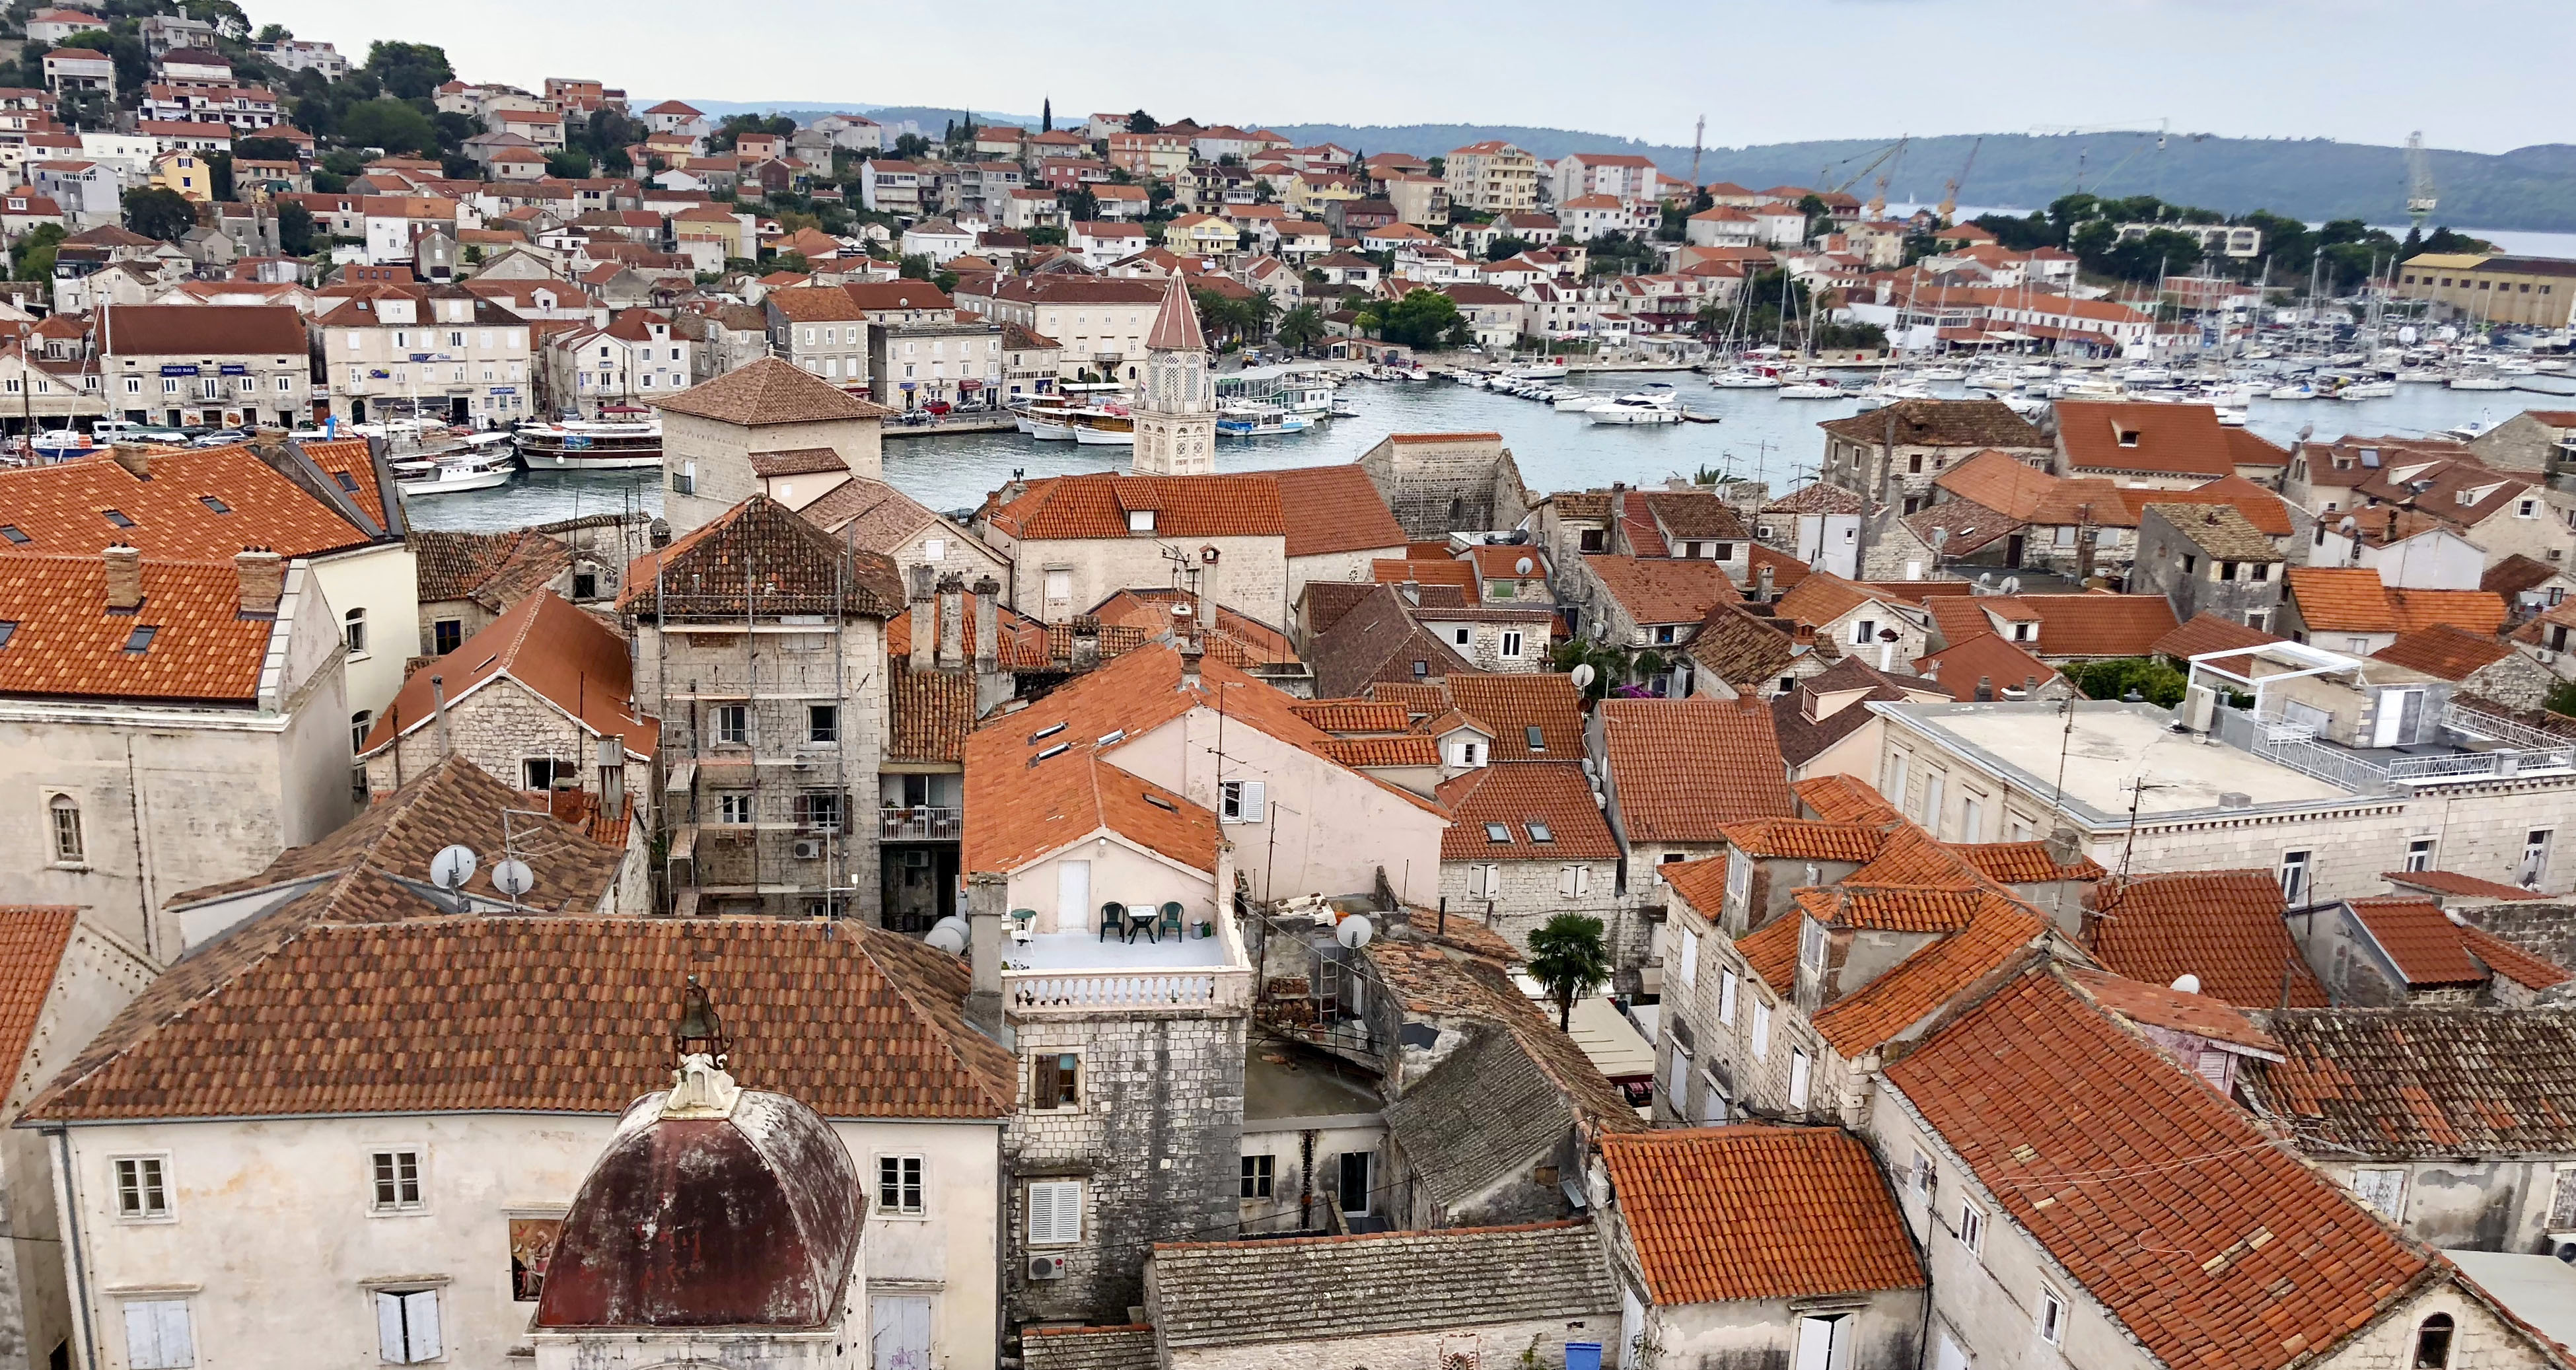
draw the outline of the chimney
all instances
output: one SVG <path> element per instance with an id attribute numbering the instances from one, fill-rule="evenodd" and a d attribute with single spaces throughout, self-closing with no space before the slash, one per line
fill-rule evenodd
<path id="1" fill-rule="evenodd" d="M 1069 669 L 1074 672 L 1085 672 L 1098 668 L 1101 659 L 1100 626 L 1096 618 L 1085 615 L 1073 618 L 1070 623 Z"/>
<path id="2" fill-rule="evenodd" d="M 112 612 L 136 612 L 141 606 L 144 596 L 140 550 L 119 543 L 108 547 L 102 553 L 105 570 L 105 600 L 107 609 Z"/>
<path id="3" fill-rule="evenodd" d="M 2065 826 L 2055 828 L 2045 842 L 2046 851 L 2052 861 L 2061 867 L 2072 867 L 2083 859 L 2079 836 L 2073 828 Z"/>
<path id="4" fill-rule="evenodd" d="M 1816 630 L 1813 624 L 1801 622 L 1792 625 L 1793 641 L 1802 644 L 1813 644 L 1816 640 Z"/>
<path id="5" fill-rule="evenodd" d="M 285 561 L 278 553 L 266 548 L 246 548 L 233 558 L 239 585 L 239 613 L 244 616 L 275 616 L 281 604 L 285 575 Z"/>
<path id="6" fill-rule="evenodd" d="M 917 564 L 909 569 L 910 653 L 908 659 L 908 669 L 913 672 L 926 672 L 935 668 L 934 647 L 937 629 L 933 591 L 935 568 L 926 564 Z"/>
<path id="7" fill-rule="evenodd" d="M 624 812 L 625 751 L 622 734 L 601 737 L 597 742 L 596 760 L 599 782 L 599 805 L 601 814 L 611 822 L 620 819 Z"/>
<path id="8" fill-rule="evenodd" d="M 1408 604 L 1418 606 L 1421 600 L 1421 591 L 1419 583 L 1409 578 L 1399 584 L 1398 591 Z"/>
<path id="9" fill-rule="evenodd" d="M 255 429 L 247 445 L 251 451 L 267 460 L 274 460 L 283 456 L 285 445 L 289 437 L 289 431 L 283 428 L 269 427 L 260 427 Z"/>
<path id="10" fill-rule="evenodd" d="M 1178 646 L 1182 677 L 1181 684 L 1183 689 L 1195 688 L 1200 684 L 1202 660 L 1205 652 L 1204 641 L 1194 633 L 1185 639 Z"/>
<path id="11" fill-rule="evenodd" d="M 450 751 L 446 714 L 446 703 L 443 684 L 443 674 L 433 674 L 431 681 L 436 739 L 441 758 L 445 757 Z"/>
<path id="12" fill-rule="evenodd" d="M 2026 675 L 2022 685 L 2026 697 L 2035 697 L 2038 688 L 2036 675 Z"/>
<path id="13" fill-rule="evenodd" d="M 998 620 L 997 599 L 1000 588 L 998 581 L 986 574 L 972 585 L 974 601 L 974 666 L 978 675 L 991 675 L 998 667 Z"/>
<path id="14" fill-rule="evenodd" d="M 1769 602 L 1773 599 L 1775 571 L 1771 565 L 1766 564 L 1756 569 L 1757 599 L 1763 602 Z"/>
<path id="15" fill-rule="evenodd" d="M 149 481 L 152 476 L 152 459 L 149 449 L 139 444 L 118 443 L 111 446 L 110 453 L 112 460 L 140 481 Z"/>
<path id="16" fill-rule="evenodd" d="M 962 576 L 952 573 L 940 578 L 937 589 L 938 636 L 937 665 L 942 671 L 962 669 L 966 664 L 965 635 L 964 583 Z"/>
<path id="17" fill-rule="evenodd" d="M 1978 702 L 1991 702 L 1995 697 L 1991 677 L 1982 675 L 1978 679 L 1973 692 L 1973 699 Z"/>
<path id="18" fill-rule="evenodd" d="M 1009 1034 L 1004 1019 L 1004 1002 L 1002 986 L 1003 919 L 1008 898 L 1008 877 L 997 872 L 975 871 L 967 879 L 967 914 L 971 968 L 970 991 L 963 1006 L 967 1024 L 991 1039 L 1009 1044 Z"/>

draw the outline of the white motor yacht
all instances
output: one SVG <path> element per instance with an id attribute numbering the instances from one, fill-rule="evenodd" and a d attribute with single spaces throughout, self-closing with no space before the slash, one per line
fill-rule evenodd
<path id="1" fill-rule="evenodd" d="M 1778 398 L 1785 400 L 1829 400 L 1847 398 L 1846 392 L 1836 383 L 1829 379 L 1818 378 L 1781 386 L 1776 393 Z"/>
<path id="2" fill-rule="evenodd" d="M 2393 397 L 2397 391 L 2396 383 L 2392 380 L 2357 381 L 2341 387 L 2335 391 L 2334 397 L 2339 400 L 2358 401 Z"/>
<path id="3" fill-rule="evenodd" d="M 432 460 L 391 463 L 399 492 L 406 497 L 445 494 L 500 487 L 508 482 L 516 472 L 516 461 L 508 451 L 464 451 Z"/>
<path id="4" fill-rule="evenodd" d="M 1596 424 L 1644 425 L 1681 423 L 1684 419 L 1668 386 L 1659 391 L 1650 390 L 1624 395 L 1606 402 L 1596 404 L 1584 411 L 1589 421 Z"/>
<path id="5" fill-rule="evenodd" d="M 1776 374 L 1748 367 L 1738 367 L 1710 376 L 1708 384 L 1715 389 L 1778 389 L 1783 383 Z"/>

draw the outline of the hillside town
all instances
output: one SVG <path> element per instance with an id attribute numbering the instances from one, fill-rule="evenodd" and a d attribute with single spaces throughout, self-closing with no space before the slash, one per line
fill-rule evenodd
<path id="1" fill-rule="evenodd" d="M 345 54 L 215 0 L 15 5 L 0 22 L 0 242 L 0 803 L 0 1370 L 445 1364 L 482 1370 L 1273 1370 L 2576 1370 L 2576 845 L 2576 484 L 2575 261 L 2512 253 L 2419 216 L 2408 234 L 2081 195 L 2014 217 L 1887 198 L 1894 146 L 1809 184 L 1746 189 L 1608 150 L 1546 160 L 1507 141 L 1372 152 L 1140 110 L 995 123 L 709 112 L 586 77 L 473 82 L 432 45 Z M 999 452 L 962 505 L 908 456 L 963 434 Z M 1424 397 L 1476 402 L 1495 427 L 1403 427 L 1297 462 Z M 1713 436 L 1785 411 L 1791 449 L 1751 470 Z M 2463 391 L 2456 427 L 2399 424 Z"/>

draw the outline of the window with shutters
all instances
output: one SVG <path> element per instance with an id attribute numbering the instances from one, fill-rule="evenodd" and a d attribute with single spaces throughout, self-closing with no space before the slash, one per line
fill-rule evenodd
<path id="1" fill-rule="evenodd" d="M 2039 1290 L 2038 1307 L 2036 1317 L 2037 1331 L 2041 1340 L 2052 1345 L 2062 1345 L 2065 1335 L 2068 1306 L 2058 1291 L 2043 1284 Z"/>
<path id="2" fill-rule="evenodd" d="M 1741 926 L 1749 893 L 1752 870 L 1751 859 L 1739 848 L 1730 852 L 1726 891 L 1727 908 L 1726 912 L 1731 927 Z"/>
<path id="3" fill-rule="evenodd" d="M 1030 1106 L 1034 1111 L 1079 1108 L 1079 1057 L 1077 1053 L 1052 1053 L 1038 1057 L 1032 1064 Z"/>
<path id="4" fill-rule="evenodd" d="M 878 1212 L 887 1214 L 918 1215 L 924 1212 L 923 1157 L 918 1155 L 890 1155 L 879 1157 L 879 1177 Z"/>
<path id="5" fill-rule="evenodd" d="M 166 1157 L 158 1156 L 116 1157 L 112 1163 L 117 1199 L 118 1218 L 128 1221 L 157 1221 L 171 1218 L 171 1210 L 165 1180 Z"/>
<path id="6" fill-rule="evenodd" d="M 1810 975 L 1820 975 L 1825 968 L 1828 948 L 1828 936 L 1822 924 L 1810 917 L 1802 917 L 1800 921 L 1800 967 Z"/>
<path id="7" fill-rule="evenodd" d="M 1812 1065 L 1811 1059 L 1804 1050 L 1793 1050 L 1790 1062 L 1788 1080 L 1788 1102 L 1791 1109 L 1803 1109 L 1807 1107 L 1810 1099 Z"/>
<path id="8" fill-rule="evenodd" d="M 190 1309 L 186 1301 L 174 1299 L 132 1300 L 123 1303 L 127 1365 L 133 1370 L 178 1370 L 195 1365 Z"/>
<path id="9" fill-rule="evenodd" d="M 2576 1167 L 2567 1167 L 2556 1172 L 2547 1226 L 2551 1231 L 2562 1231 L 2576 1229 Z"/>
<path id="10" fill-rule="evenodd" d="M 1916 1193 L 1928 1196 L 1933 1192 L 1936 1174 L 1933 1161 L 1929 1154 L 1920 1148 L 1916 1148 L 1913 1154 L 1911 1173 L 1911 1182 Z"/>
<path id="11" fill-rule="evenodd" d="M 1470 866 L 1468 870 L 1468 890 L 1470 898 L 1489 899 L 1499 898 L 1501 892 L 1501 868 L 1499 864 L 1484 863 Z"/>
<path id="12" fill-rule="evenodd" d="M 1957 1230 L 1958 1240 L 1972 1253 L 1981 1253 L 1983 1234 L 1986 1216 L 1981 1208 L 1971 1200 L 1962 1199 Z"/>
<path id="13" fill-rule="evenodd" d="M 2406 1172 L 2403 1168 L 2358 1168 L 2353 1173 L 2352 1188 L 2362 1201 L 2394 1222 L 2402 1220 Z"/>
<path id="14" fill-rule="evenodd" d="M 1259 823 L 1265 821 L 1266 807 L 1266 782 L 1237 780 L 1221 782 L 1221 820 L 1230 823 Z"/>
<path id="15" fill-rule="evenodd" d="M 1732 1028 L 1736 1017 L 1738 977 L 1730 970 L 1721 973 L 1719 1001 L 1717 1018 L 1720 1024 Z"/>
<path id="16" fill-rule="evenodd" d="M 1699 937 L 1695 930 L 1686 925 L 1679 928 L 1678 951 L 1672 968 L 1677 981 L 1686 988 L 1694 984 L 1699 948 Z"/>
<path id="17" fill-rule="evenodd" d="M 1080 1243 L 1083 1218 L 1083 1183 L 1079 1180 L 1032 1181 L 1028 1187 L 1028 1244 L 1032 1246 L 1059 1246 Z"/>
<path id="18" fill-rule="evenodd" d="M 1686 1044 L 1677 1037 L 1669 1040 L 1668 1075 L 1664 1087 L 1664 1092 L 1674 1114 L 1681 1117 L 1684 1113 L 1692 1052 Z"/>
<path id="19" fill-rule="evenodd" d="M 559 1242 L 563 1219 L 556 1217 L 511 1217 L 507 1226 L 512 1297 L 514 1302 L 535 1302 L 539 1298 L 545 1273 Z"/>
<path id="20" fill-rule="evenodd" d="M 413 1364 L 437 1360 L 443 1355 L 437 1290 L 433 1289 L 410 1290 L 380 1289 L 375 1294 L 381 1361 L 391 1364 Z"/>
<path id="21" fill-rule="evenodd" d="M 1558 889 L 1561 898 L 1579 898 L 1588 894 L 1589 880 L 1589 867 L 1582 865 L 1569 865 L 1561 867 Z"/>
<path id="22" fill-rule="evenodd" d="M 421 1151 L 411 1148 L 376 1150 L 370 1154 L 371 1191 L 370 1209 L 378 1213 L 418 1211 L 424 1207 Z"/>
<path id="23" fill-rule="evenodd" d="M 1752 1012 L 1751 1049 L 1756 1060 L 1766 1059 L 1772 1012 L 1771 1007 L 1757 996 Z"/>

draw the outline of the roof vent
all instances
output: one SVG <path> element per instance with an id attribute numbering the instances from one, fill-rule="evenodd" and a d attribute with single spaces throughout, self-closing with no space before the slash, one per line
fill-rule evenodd
<path id="1" fill-rule="evenodd" d="M 2196 974 L 2184 973 L 2173 980 L 2170 987 L 2176 991 L 2184 993 L 2197 994 L 2202 992 L 2200 979 Z"/>
<path id="2" fill-rule="evenodd" d="M 2218 807 L 2222 809 L 2246 809 L 2252 806 L 2252 797 L 2247 792 L 2221 792 L 2218 798 Z"/>

